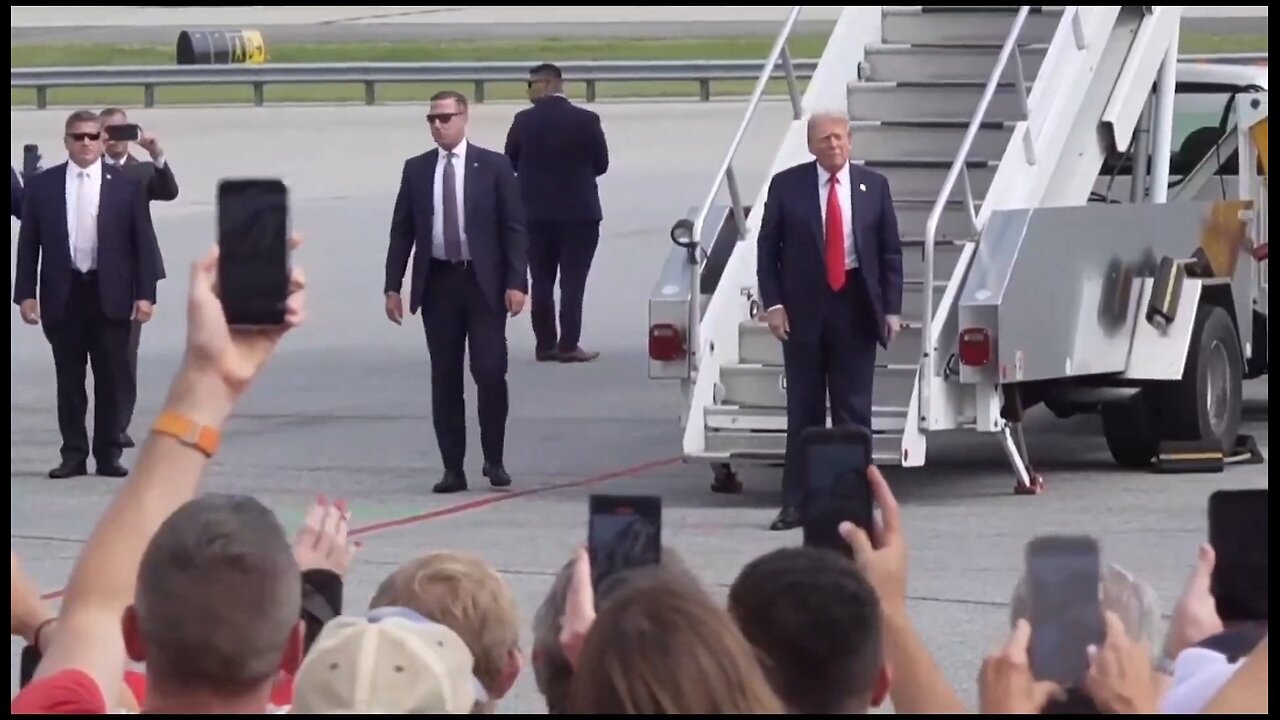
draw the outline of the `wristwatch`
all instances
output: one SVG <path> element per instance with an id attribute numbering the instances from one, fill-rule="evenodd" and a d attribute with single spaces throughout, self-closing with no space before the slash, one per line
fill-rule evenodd
<path id="1" fill-rule="evenodd" d="M 181 443 L 195 449 L 208 457 L 212 457 L 219 448 L 221 439 L 220 432 L 215 428 L 202 425 L 186 416 L 171 410 L 164 410 L 153 424 L 153 431 L 173 437 Z"/>

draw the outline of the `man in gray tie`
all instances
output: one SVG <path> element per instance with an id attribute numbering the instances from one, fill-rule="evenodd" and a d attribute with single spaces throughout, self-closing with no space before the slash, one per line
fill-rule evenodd
<path id="1" fill-rule="evenodd" d="M 514 172 L 505 156 L 467 141 L 468 100 L 461 93 L 446 90 L 431 97 L 427 121 L 437 148 L 406 160 L 391 223 L 384 286 L 386 315 L 396 325 L 403 323 L 404 303 L 401 293 L 404 276 L 413 255 L 409 313 L 422 312 L 431 366 L 433 422 L 444 466 L 444 478 L 432 489 L 439 494 L 467 490 L 464 464 L 466 445 L 466 414 L 464 400 L 464 357 L 469 350 L 471 372 L 476 384 L 484 475 L 494 487 L 508 487 L 512 481 L 504 465 L 505 430 L 508 408 L 506 320 L 522 312 L 528 290 L 527 245 L 524 213 Z"/>
<path id="2" fill-rule="evenodd" d="M 58 423 L 62 437 L 61 464 L 48 473 L 54 479 L 86 475 L 88 454 L 93 453 L 99 476 L 122 477 L 128 472 L 120 463 L 120 386 L 128 374 L 127 353 L 131 321 L 146 322 L 151 316 L 156 296 L 155 236 L 146 197 L 141 187 L 115 167 L 102 163 L 103 146 L 97 114 L 82 109 L 70 115 L 65 125 L 64 141 L 69 161 L 32 176 L 27 184 L 16 260 L 14 299 L 26 324 L 41 324 L 53 352 L 57 385 Z M 91 365 L 94 378 L 94 435 L 91 447 L 85 425 L 88 404 L 86 392 L 86 365 Z"/>

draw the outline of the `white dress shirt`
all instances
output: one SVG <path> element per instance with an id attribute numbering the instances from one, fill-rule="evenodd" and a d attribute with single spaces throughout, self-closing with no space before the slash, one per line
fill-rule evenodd
<path id="1" fill-rule="evenodd" d="M 444 171 L 447 160 L 447 152 L 442 148 L 438 148 L 439 154 L 435 169 L 433 185 L 432 242 L 432 257 L 441 260 L 448 259 L 444 242 L 443 186 L 444 180 Z M 454 155 L 453 162 L 455 172 L 457 213 L 461 242 L 463 260 L 471 260 L 465 218 L 465 196 L 464 192 L 467 163 L 468 141 L 464 138 L 453 150 Z"/>
<path id="2" fill-rule="evenodd" d="M 837 190 L 843 224 L 843 242 L 845 250 L 845 270 L 856 268 L 858 264 L 852 221 L 852 192 L 850 188 L 850 169 L 847 163 L 836 175 L 838 182 Z M 818 170 L 818 187 L 822 221 L 824 248 L 827 216 L 827 201 L 831 174 L 819 165 Z"/>
<path id="3" fill-rule="evenodd" d="M 86 197 L 88 216 L 92 218 L 93 223 L 89 229 L 91 245 L 93 249 L 90 267 L 77 269 L 92 270 L 97 268 L 97 223 L 103 171 L 103 163 L 100 159 L 85 169 L 68 160 L 66 168 L 65 193 L 68 239 L 73 266 L 76 260 L 76 240 L 78 227 L 80 188 L 80 173 L 85 173 Z"/>

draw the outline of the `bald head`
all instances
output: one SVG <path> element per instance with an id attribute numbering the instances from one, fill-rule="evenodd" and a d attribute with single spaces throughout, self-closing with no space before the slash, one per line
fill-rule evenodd
<path id="1" fill-rule="evenodd" d="M 839 111 L 820 111 L 810 115 L 807 125 L 808 145 L 810 151 L 825 170 L 833 173 L 849 163 L 851 151 L 850 122 L 847 114 Z"/>

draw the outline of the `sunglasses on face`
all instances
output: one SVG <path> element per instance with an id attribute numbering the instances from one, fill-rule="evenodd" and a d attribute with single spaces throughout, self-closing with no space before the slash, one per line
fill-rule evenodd
<path id="1" fill-rule="evenodd" d="M 69 133 L 68 137 L 77 142 L 98 141 L 102 135 L 98 132 L 80 132 L 78 133 Z"/>
<path id="2" fill-rule="evenodd" d="M 429 124 L 434 124 L 447 125 L 456 117 L 463 113 L 435 113 L 427 115 L 427 120 Z"/>

